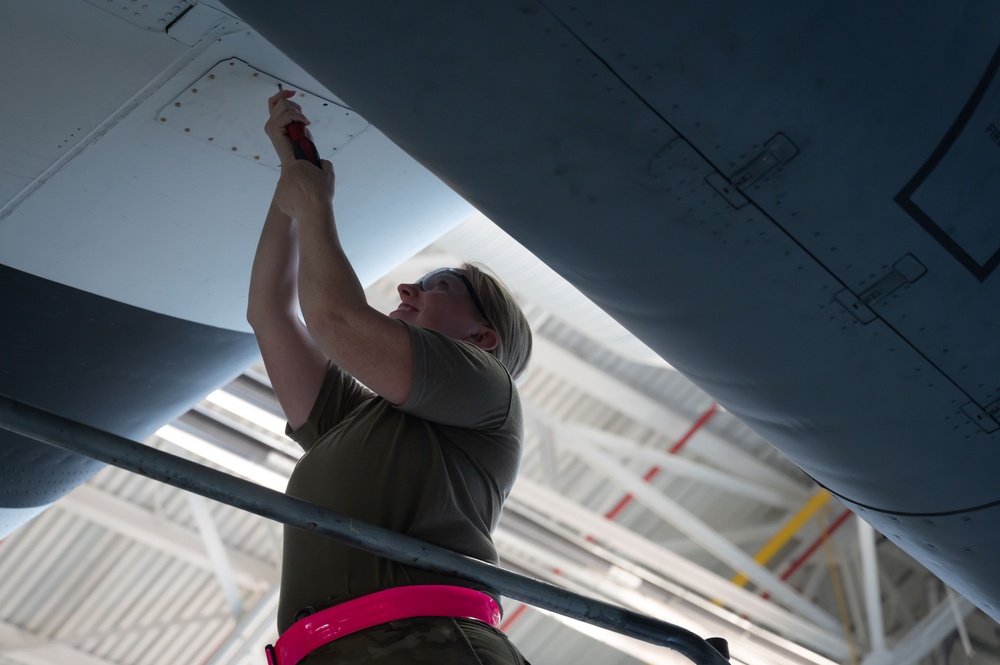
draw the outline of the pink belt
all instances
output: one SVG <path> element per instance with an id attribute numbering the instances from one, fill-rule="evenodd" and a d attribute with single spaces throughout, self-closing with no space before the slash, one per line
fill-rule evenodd
<path id="1" fill-rule="evenodd" d="M 363 629 L 388 622 L 417 617 L 446 617 L 476 619 L 499 629 L 502 608 L 487 594 L 464 587 L 437 585 L 415 585 L 390 588 L 336 605 L 299 620 L 281 635 L 275 644 L 265 646 L 268 665 L 295 665 L 312 651 L 332 641 Z"/>

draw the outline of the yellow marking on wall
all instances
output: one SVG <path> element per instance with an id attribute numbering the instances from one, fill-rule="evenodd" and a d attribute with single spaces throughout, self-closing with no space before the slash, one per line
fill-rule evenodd
<path id="1" fill-rule="evenodd" d="M 803 507 L 800 511 L 789 520 L 770 541 L 755 554 L 754 558 L 757 563 L 764 565 L 808 522 L 819 509 L 827 503 L 831 496 L 829 492 L 821 488 Z M 749 580 L 742 574 L 738 574 L 730 580 L 738 586 L 745 586 Z"/>

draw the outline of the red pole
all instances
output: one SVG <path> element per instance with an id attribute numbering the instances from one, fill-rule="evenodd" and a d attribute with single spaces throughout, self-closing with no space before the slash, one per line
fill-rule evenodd
<path id="1" fill-rule="evenodd" d="M 785 581 L 801 567 L 815 552 L 853 513 L 849 510 L 845 510 L 833 523 L 824 530 L 821 534 L 789 567 L 780 577 L 781 580 Z M 770 597 L 770 593 L 765 593 L 763 597 L 766 599 Z"/>
<path id="2" fill-rule="evenodd" d="M 715 414 L 718 410 L 717 404 L 713 403 L 698 419 L 689 429 L 668 451 L 671 454 L 677 454 L 691 439 L 698 431 L 702 429 Z M 634 498 L 632 494 L 628 493 L 604 516 L 610 520 L 614 520 L 620 513 Z M 661 466 L 655 465 L 647 471 L 643 478 L 644 482 L 650 482 L 661 470 Z"/>

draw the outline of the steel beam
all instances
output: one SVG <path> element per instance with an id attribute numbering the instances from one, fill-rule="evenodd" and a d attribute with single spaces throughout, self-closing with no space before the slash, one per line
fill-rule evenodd
<path id="1" fill-rule="evenodd" d="M 259 599 L 255 605 L 244 613 L 239 619 L 234 628 L 223 644 L 219 646 L 205 665 L 228 665 L 241 662 L 246 655 L 246 650 L 267 637 L 262 636 L 276 634 L 275 625 L 277 614 L 280 586 L 276 583 Z"/>
<path id="2" fill-rule="evenodd" d="M 211 571 L 212 565 L 196 534 L 180 525 L 156 517 L 149 512 L 107 492 L 97 489 L 91 485 L 86 484 L 77 488 L 58 503 L 57 508 L 98 524 L 143 545 L 165 553 L 189 565 Z M 276 567 L 238 552 L 229 552 L 228 556 L 233 565 L 236 582 L 242 587 L 261 590 L 277 583 L 279 575 Z"/>
<path id="3" fill-rule="evenodd" d="M 972 646 L 968 630 L 965 624 L 965 616 L 962 615 L 962 611 L 958 601 L 960 597 L 951 587 L 945 586 L 945 591 L 947 596 L 947 600 L 952 610 L 956 625 L 965 655 L 970 658 L 974 655 L 974 650 Z"/>
<path id="4" fill-rule="evenodd" d="M 567 380 L 584 392 L 606 403 L 616 410 L 638 422 L 653 428 L 674 441 L 690 428 L 691 420 L 651 397 L 588 363 L 540 335 L 535 335 L 533 342 L 533 366 L 549 371 Z M 802 486 L 730 442 L 703 428 L 688 445 L 688 450 L 712 461 L 718 467 L 762 485 L 773 487 L 792 494 L 805 492 Z M 526 390 L 522 397 L 530 401 L 530 395 Z"/>
<path id="5" fill-rule="evenodd" d="M 869 633 L 869 642 L 872 653 L 880 653 L 886 649 L 884 624 L 875 540 L 875 530 L 866 522 L 860 519 L 856 521 L 857 526 L 862 572 L 862 582 Z"/>
<path id="6" fill-rule="evenodd" d="M 592 536 L 611 549 L 666 579 L 711 598 L 717 599 L 737 613 L 750 617 L 754 622 L 817 651 L 841 660 L 847 658 L 849 652 L 839 627 L 833 632 L 820 627 L 802 617 L 745 589 L 735 586 L 726 579 L 622 526 L 527 478 L 521 478 L 515 484 L 508 503 L 516 508 L 520 506 L 531 512 L 567 526 L 586 536 Z"/>
<path id="7" fill-rule="evenodd" d="M 27 665 L 64 665 L 69 662 L 78 665 L 113 665 L 110 661 L 96 657 L 69 645 L 57 642 L 29 633 L 18 627 L 0 621 L 0 660 Z"/>
<path id="8" fill-rule="evenodd" d="M 828 630 L 836 630 L 839 626 L 836 620 L 782 581 L 773 573 L 759 564 L 748 554 L 734 545 L 687 510 L 655 488 L 643 482 L 642 478 L 610 456 L 581 441 L 571 452 L 587 462 L 597 471 L 604 474 L 632 494 L 649 509 L 693 540 L 699 543 L 714 556 L 735 570 L 741 571 L 758 586 L 767 591 L 784 605 Z"/>
<path id="9" fill-rule="evenodd" d="M 974 605 L 963 598 L 955 598 L 955 608 L 951 600 L 946 600 L 938 604 L 931 612 L 915 625 L 911 631 L 890 650 L 872 654 L 864 659 L 861 665 L 916 665 L 956 629 L 956 612 L 963 620 L 976 609 Z"/>
<path id="10" fill-rule="evenodd" d="M 790 492 L 786 489 L 762 484 L 684 457 L 641 445 L 632 440 L 590 426 L 564 422 L 552 425 L 559 439 L 574 442 L 584 439 L 620 456 L 647 461 L 675 474 L 718 489 L 784 510 L 790 510 L 796 504 L 806 500 L 808 494 L 804 491 Z M 567 445 L 566 449 L 572 449 L 573 445 Z"/>
<path id="11" fill-rule="evenodd" d="M 673 599 L 656 597 L 643 588 L 631 588 L 617 580 L 612 567 L 596 568 L 590 565 L 568 561 L 543 543 L 508 530 L 498 533 L 498 545 L 502 542 L 506 556 L 534 576 L 545 579 L 557 578 L 560 584 L 582 593 L 592 594 L 665 619 L 684 620 L 700 627 L 701 631 L 714 631 L 729 638 L 731 648 L 738 644 L 739 661 L 767 663 L 771 665 L 835 665 L 832 661 L 814 652 L 810 652 L 773 634 L 766 636 L 747 631 L 734 623 L 728 624 L 717 616 Z M 651 665 L 672 665 L 677 662 L 674 654 L 662 651 L 657 654 L 647 645 L 638 645 L 643 648 L 637 652 L 622 641 L 611 645 Z"/>
<path id="12" fill-rule="evenodd" d="M 772 535 L 784 525 L 784 520 L 774 520 L 766 523 L 720 530 L 719 533 L 732 543 L 743 546 L 759 543 Z M 703 552 L 703 548 L 686 537 L 678 537 L 660 541 L 660 545 L 676 553 L 687 556 Z"/>
<path id="13" fill-rule="evenodd" d="M 238 617 L 242 613 L 243 607 L 242 597 L 236 584 L 233 567 L 228 558 L 224 544 L 209 510 L 208 504 L 203 497 L 190 493 L 184 493 L 212 565 L 213 571 L 234 617 Z"/>

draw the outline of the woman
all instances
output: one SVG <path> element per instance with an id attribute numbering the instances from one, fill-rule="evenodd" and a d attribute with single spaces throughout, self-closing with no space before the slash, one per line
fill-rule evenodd
<path id="1" fill-rule="evenodd" d="M 513 381 L 522 372 L 530 354 L 531 334 L 524 317 L 505 288 L 474 265 L 438 270 L 411 284 L 399 284 L 400 306 L 387 316 L 371 308 L 338 239 L 333 213 L 334 173 L 328 160 L 318 168 L 296 157 L 286 129 L 290 122 L 309 123 L 287 89 L 269 99 L 270 116 L 265 128 L 280 159 L 281 174 L 261 235 L 252 271 L 248 314 L 275 392 L 288 421 L 288 432 L 306 451 L 289 480 L 288 494 L 493 564 L 498 560 L 491 536 L 518 469 L 523 435 L 520 403 Z M 495 593 L 479 584 L 395 563 L 296 529 L 286 528 L 278 622 L 282 636 L 269 660 L 288 665 L 301 656 L 311 665 L 325 663 L 524 663 L 523 657 L 498 629 L 499 607 Z M 319 647 L 316 626 L 343 620 L 351 632 Z"/>

